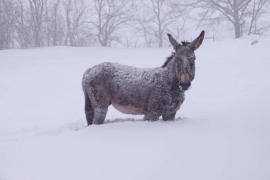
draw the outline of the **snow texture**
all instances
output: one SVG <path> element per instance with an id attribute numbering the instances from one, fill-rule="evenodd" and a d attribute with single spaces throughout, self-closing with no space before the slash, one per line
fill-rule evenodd
<path id="1" fill-rule="evenodd" d="M 119 112 L 110 105 L 105 124 L 100 126 L 95 125 L 87 127 L 84 112 L 84 97 L 81 87 L 81 78 L 86 69 L 102 62 L 114 62 L 142 68 L 149 68 L 160 67 L 164 62 L 166 57 L 171 54 L 171 49 L 135 49 L 95 48 L 91 47 L 83 48 L 59 47 L 25 50 L 9 50 L 0 52 L 0 180 L 62 180 L 87 180 L 91 179 L 106 180 L 148 180 L 152 179 L 159 180 L 167 179 L 172 180 L 237 180 L 241 179 L 250 180 L 270 180 L 270 115 L 269 111 L 270 103 L 270 81 L 269 40 L 258 38 L 259 42 L 256 46 L 251 46 L 252 38 L 217 42 L 205 41 L 196 54 L 196 76 L 190 89 L 185 93 L 186 99 L 180 110 L 176 113 L 177 120 L 168 122 L 159 121 L 151 122 L 143 121 L 141 116 L 128 115 Z"/>

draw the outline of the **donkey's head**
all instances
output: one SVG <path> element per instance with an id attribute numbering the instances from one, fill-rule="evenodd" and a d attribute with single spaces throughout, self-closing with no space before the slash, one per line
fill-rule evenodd
<path id="1" fill-rule="evenodd" d="M 204 39 L 205 31 L 202 31 L 200 35 L 196 39 L 191 42 L 187 42 L 185 41 L 180 44 L 169 34 L 168 35 L 170 41 L 175 51 L 175 53 L 171 56 L 171 60 L 173 60 L 177 78 L 180 82 L 180 86 L 181 86 L 183 90 L 187 90 L 190 87 L 191 83 L 195 76 L 195 61 L 196 57 L 195 56 L 194 51 L 198 49 L 202 43 L 203 39 Z"/>

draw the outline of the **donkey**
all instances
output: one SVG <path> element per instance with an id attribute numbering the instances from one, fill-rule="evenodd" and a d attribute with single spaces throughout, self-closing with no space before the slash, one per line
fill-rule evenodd
<path id="1" fill-rule="evenodd" d="M 191 86 L 191 82 L 194 78 L 195 74 L 195 56 L 194 51 L 200 47 L 204 38 L 205 32 L 203 31 L 196 39 L 191 42 L 186 42 L 186 41 L 179 43 L 169 34 L 168 35 L 169 40 L 173 47 L 175 52 L 166 60 L 162 67 L 159 67 L 151 69 L 137 68 L 116 63 L 107 62 L 99 64 L 91 68 L 87 69 L 83 76 L 82 82 L 82 86 L 85 98 L 85 112 L 88 125 L 95 124 L 103 124 L 104 122 L 109 105 L 113 105 L 118 110 L 123 113 L 137 115 L 144 115 L 144 120 L 148 120 L 153 121 L 158 120 L 161 115 L 164 120 L 174 120 L 176 113 L 180 108 L 185 98 L 184 93 Z"/>

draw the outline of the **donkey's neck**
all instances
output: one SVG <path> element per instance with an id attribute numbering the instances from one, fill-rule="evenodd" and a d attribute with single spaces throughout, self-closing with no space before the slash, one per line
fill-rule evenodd
<path id="1" fill-rule="evenodd" d="M 173 57 L 164 68 L 164 73 L 165 71 L 164 75 L 166 76 L 167 81 L 171 82 L 169 83 L 171 84 L 177 82 L 175 81 L 179 81 L 177 77 L 176 71 L 175 58 L 176 57 Z"/>

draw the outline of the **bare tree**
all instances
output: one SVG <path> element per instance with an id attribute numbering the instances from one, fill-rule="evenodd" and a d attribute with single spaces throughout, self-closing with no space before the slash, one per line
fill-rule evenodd
<path id="1" fill-rule="evenodd" d="M 242 27 L 245 23 L 245 18 L 247 17 L 247 13 L 248 7 L 252 0 L 194 0 L 196 1 L 192 1 L 192 3 L 188 2 L 188 5 L 193 5 L 194 7 L 198 7 L 206 10 L 201 14 L 201 22 L 208 22 L 208 24 L 212 24 L 219 23 L 226 21 L 231 23 L 233 25 L 235 34 L 235 38 L 237 38 L 241 37 L 241 29 Z"/>
<path id="2" fill-rule="evenodd" d="M 84 0 L 67 0 L 63 2 L 63 4 L 65 13 L 67 32 L 67 34 L 65 42 L 66 45 L 77 46 L 83 46 L 87 44 L 87 41 L 91 40 L 91 32 L 90 34 L 91 29 L 90 28 L 87 24 L 89 17 L 89 8 L 87 4 L 86 4 Z"/>
<path id="3" fill-rule="evenodd" d="M 14 46 L 14 20 L 15 16 L 14 15 L 15 9 L 14 2 L 10 0 L 0 0 L 0 50 L 5 49 L 13 48 Z"/>
<path id="4" fill-rule="evenodd" d="M 270 24 L 267 24 L 267 26 L 263 26 L 259 27 L 259 21 L 260 19 L 263 15 L 268 13 L 268 10 L 269 6 L 265 6 L 270 4 L 270 1 L 268 0 L 252 0 L 251 7 L 249 13 L 249 14 L 251 18 L 249 27 L 248 31 L 248 35 L 253 34 L 262 34 L 262 30 L 266 30 L 266 29 L 270 28 Z"/>
<path id="5" fill-rule="evenodd" d="M 93 11 L 96 16 L 93 17 L 91 21 L 95 28 L 97 33 L 96 34 L 98 41 L 100 45 L 105 47 L 113 45 L 112 44 L 112 42 L 119 42 L 121 41 L 118 33 L 120 29 L 124 26 L 130 21 L 131 21 L 133 17 L 134 9 L 132 8 L 132 4 L 133 2 L 129 0 L 94 0 L 94 6 Z"/>
<path id="6" fill-rule="evenodd" d="M 15 44 L 22 48 L 38 47 L 56 45 L 62 45 L 64 44 L 74 46 L 81 46 L 93 44 L 93 39 L 91 32 L 90 23 L 87 23 L 88 19 L 89 9 L 83 0 L 0 0 L 0 43 L 8 47 Z M 6 37 L 13 38 L 13 40 L 8 39 Z M 8 46 L 6 42 L 10 44 Z"/>
<path id="7" fill-rule="evenodd" d="M 15 24 L 16 32 L 17 35 L 16 40 L 20 47 L 22 48 L 26 48 L 33 47 L 33 44 L 31 36 L 32 32 L 31 28 L 29 24 L 28 13 L 29 15 L 29 10 L 27 2 L 21 0 L 17 0 L 16 5 L 17 5 L 16 16 L 16 20 Z"/>
<path id="8" fill-rule="evenodd" d="M 46 7 L 46 22 L 45 20 L 46 28 L 46 34 L 47 44 L 48 46 L 52 46 L 63 45 L 66 34 L 65 21 L 61 7 L 61 0 L 54 0 L 50 2 L 49 6 Z"/>
<path id="9" fill-rule="evenodd" d="M 45 27 L 47 0 L 31 0 L 25 1 L 21 0 L 17 0 L 16 6 L 17 4 L 16 20 L 15 24 L 17 37 L 17 42 L 21 45 L 19 46 L 23 48 L 36 47 L 41 47 L 45 45 L 44 38 L 45 31 Z"/>
<path id="10" fill-rule="evenodd" d="M 176 1 L 168 0 L 141 0 L 143 6 L 143 10 L 142 14 L 139 18 L 138 21 L 140 25 L 144 37 L 148 47 L 153 45 L 153 41 L 159 47 L 164 47 L 164 38 L 166 37 L 166 33 L 170 32 L 169 28 L 173 33 L 179 35 L 180 32 L 183 31 L 188 14 L 186 12 Z"/>
<path id="11" fill-rule="evenodd" d="M 43 46 L 43 40 L 42 36 L 44 32 L 43 26 L 46 19 L 46 14 L 47 0 L 27 0 L 29 1 L 30 11 L 30 15 L 29 19 L 32 25 L 33 37 L 34 46 L 36 47 L 40 47 Z"/>

